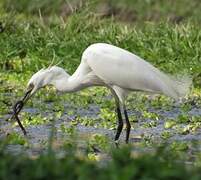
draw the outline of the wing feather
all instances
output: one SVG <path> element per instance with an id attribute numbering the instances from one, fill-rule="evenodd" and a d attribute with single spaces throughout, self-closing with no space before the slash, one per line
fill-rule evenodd
<path id="1" fill-rule="evenodd" d="M 151 92 L 162 93 L 171 97 L 176 98 L 183 96 L 188 92 L 190 84 L 191 84 L 191 80 L 188 78 L 184 80 L 177 80 L 169 76 L 162 72 L 146 61 L 142 59 L 134 54 L 130 52 L 112 45 L 101 43 L 97 43 L 99 44 L 94 44 L 88 47 L 83 54 L 83 58 L 88 64 L 95 74 L 100 78 L 107 84 L 116 85 L 122 88 L 132 90 L 138 90 Z"/>

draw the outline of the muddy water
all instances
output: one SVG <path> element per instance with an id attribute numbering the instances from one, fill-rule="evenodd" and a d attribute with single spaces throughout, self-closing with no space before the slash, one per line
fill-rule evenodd
<path id="1" fill-rule="evenodd" d="M 54 145 L 58 152 L 60 151 L 60 148 L 65 141 L 71 139 L 68 135 L 63 133 L 60 128 L 61 126 L 68 127 L 70 126 L 70 122 L 74 119 L 76 115 L 82 116 L 86 116 L 90 118 L 96 117 L 99 113 L 99 107 L 96 105 L 90 104 L 87 109 L 79 108 L 68 105 L 70 104 L 65 104 L 66 109 L 72 108 L 76 113 L 68 116 L 66 112 L 58 119 L 54 123 L 50 122 L 46 124 L 40 125 L 31 125 L 25 129 L 28 131 L 28 146 L 25 146 L 17 144 L 11 144 L 6 147 L 8 151 L 16 154 L 22 152 L 26 153 L 32 156 L 36 156 L 42 153 L 47 151 L 48 143 L 50 135 L 52 131 L 52 127 L 55 127 L 54 140 Z M 193 154 L 201 150 L 201 129 L 199 128 L 194 132 L 183 135 L 175 131 L 173 128 L 169 129 L 164 129 L 164 118 L 158 119 L 155 127 L 144 127 L 143 125 L 150 122 L 151 120 L 147 118 L 142 119 L 142 117 L 140 117 L 140 113 L 134 110 L 130 109 L 128 112 L 129 116 L 136 113 L 140 120 L 136 123 L 134 125 L 131 131 L 130 142 L 133 146 L 133 150 L 136 152 L 141 152 L 148 151 L 153 148 L 141 148 L 137 143 L 144 141 L 148 138 L 148 140 L 156 143 L 165 141 L 160 137 L 165 130 L 171 133 L 171 137 L 166 140 L 169 144 L 174 141 L 185 142 L 190 145 L 189 152 Z M 90 126 L 85 126 L 78 124 L 76 126 L 76 133 L 78 137 L 76 140 L 80 147 L 84 148 L 87 144 L 87 140 L 94 134 L 101 134 L 107 136 L 110 140 L 111 147 L 113 144 L 113 139 L 115 134 L 115 130 L 104 129 L 102 128 L 97 128 Z M 5 120 L 11 115 L 9 114 L 3 116 L 0 120 L 0 138 L 3 139 L 11 132 L 16 132 L 22 134 L 22 133 L 19 127 L 13 127 L 13 122 L 7 121 Z M 161 116 L 161 117 L 176 118 L 181 112 L 180 108 L 176 105 L 170 110 L 157 110 L 150 107 L 149 111 L 154 112 Z M 52 104 L 46 104 L 50 107 L 50 111 L 41 113 L 39 109 L 27 107 L 22 111 L 30 113 L 33 116 L 37 114 L 43 114 L 43 116 L 54 116 Z M 201 108 L 193 106 L 187 114 L 191 115 L 201 116 Z M 120 139 L 120 143 L 124 145 L 125 133 L 124 130 Z M 192 142 L 196 142 L 199 144 L 196 149 L 192 146 Z M 185 124 L 180 124 L 181 127 L 185 127 Z"/>

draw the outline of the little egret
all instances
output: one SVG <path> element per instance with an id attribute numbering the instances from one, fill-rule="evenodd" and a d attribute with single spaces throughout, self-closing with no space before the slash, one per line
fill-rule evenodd
<path id="1" fill-rule="evenodd" d="M 126 128 L 126 143 L 128 143 L 131 125 L 130 124 L 125 103 L 126 98 L 131 91 L 141 91 L 164 94 L 173 98 L 176 99 L 183 96 L 188 92 L 191 82 L 190 78 L 185 78 L 178 80 L 167 75 L 136 55 L 128 51 L 112 45 L 104 43 L 96 43 L 91 45 L 83 52 L 80 65 L 71 77 L 63 68 L 57 66 L 53 66 L 46 69 L 42 69 L 32 76 L 28 83 L 27 89 L 29 93 L 23 101 L 25 102 L 39 89 L 47 85 L 53 85 L 59 91 L 68 93 L 78 91 L 91 86 L 104 86 L 110 89 L 115 99 L 118 122 L 117 131 L 115 137 L 115 141 L 117 143 L 123 127 L 122 110 L 125 116 Z"/>

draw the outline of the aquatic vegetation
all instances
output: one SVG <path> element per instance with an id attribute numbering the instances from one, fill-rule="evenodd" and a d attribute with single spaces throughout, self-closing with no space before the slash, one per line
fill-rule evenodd
<path id="1" fill-rule="evenodd" d="M 163 131 L 161 135 L 161 138 L 165 140 L 169 139 L 172 135 L 169 131 Z"/>
<path id="2" fill-rule="evenodd" d="M 62 124 L 61 126 L 60 124 L 60 129 L 62 132 L 63 133 L 69 135 L 71 137 L 75 135 L 76 131 L 74 125 L 69 126 L 71 127 L 66 127 L 66 126 Z M 71 124 L 72 124 L 72 123 L 71 122 Z"/>
<path id="3" fill-rule="evenodd" d="M 179 114 L 177 118 L 177 121 L 180 123 L 186 123 L 190 122 L 190 119 L 188 114 L 187 114 L 181 113 L 183 114 Z"/>
<path id="4" fill-rule="evenodd" d="M 70 121 L 72 122 L 71 125 L 72 123 L 75 124 L 80 123 L 81 125 L 88 126 L 95 126 L 95 120 L 91 119 L 87 117 L 78 117 L 80 116 L 76 117 L 76 120 L 74 121 Z M 74 123 L 75 122 L 77 123 Z"/>
<path id="5" fill-rule="evenodd" d="M 174 151 L 187 151 L 189 147 L 187 143 L 183 142 L 179 142 L 175 141 L 171 144 L 171 149 Z"/>
<path id="6" fill-rule="evenodd" d="M 26 146 L 28 145 L 28 143 L 26 139 L 27 138 L 25 138 L 21 135 L 14 132 L 13 133 L 7 134 L 6 139 L 5 138 L 6 143 L 11 144 L 18 144 Z"/>
<path id="7" fill-rule="evenodd" d="M 183 128 L 180 129 L 180 133 L 184 135 L 191 133 L 195 133 L 198 128 L 199 130 L 201 123 L 199 122 L 195 122 L 197 123 L 191 123 L 187 125 Z"/>
<path id="8" fill-rule="evenodd" d="M 164 126 L 165 129 L 168 129 L 173 127 L 177 124 L 175 120 L 173 119 L 169 119 L 165 121 Z"/>
<path id="9" fill-rule="evenodd" d="M 88 151 L 93 152 L 94 152 L 95 149 L 98 149 L 95 151 L 105 151 L 109 150 L 109 140 L 105 135 L 97 134 L 93 134 L 88 141 Z"/>
<path id="10" fill-rule="evenodd" d="M 157 122 L 155 121 L 149 121 L 151 122 L 147 122 L 143 124 L 143 127 L 148 128 L 156 127 L 157 126 Z"/>
<path id="11" fill-rule="evenodd" d="M 157 113 L 144 111 L 142 112 L 143 118 L 147 118 L 152 119 L 157 121 L 157 119 L 158 121 L 160 117 L 161 118 Z"/>

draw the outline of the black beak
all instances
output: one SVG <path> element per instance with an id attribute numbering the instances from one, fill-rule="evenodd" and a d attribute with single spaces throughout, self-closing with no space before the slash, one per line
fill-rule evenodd
<path id="1" fill-rule="evenodd" d="M 29 88 L 26 92 L 23 98 L 22 99 L 23 104 L 25 104 L 30 97 L 31 91 L 32 93 L 33 88 Z"/>
<path id="2" fill-rule="evenodd" d="M 23 98 L 22 99 L 22 100 L 17 101 L 15 105 L 13 107 L 14 113 L 12 117 L 14 117 L 15 113 L 17 113 L 18 114 L 21 110 L 26 102 L 27 102 L 30 96 L 31 92 L 33 88 L 29 89 L 28 89 L 25 94 Z"/>
<path id="3" fill-rule="evenodd" d="M 19 112 L 21 111 L 24 105 L 30 97 L 31 91 L 32 93 L 33 88 L 29 88 L 26 92 L 23 98 L 22 99 L 22 100 L 17 101 L 15 105 L 13 107 L 13 113 L 11 117 L 11 119 L 15 118 L 17 121 L 25 136 L 27 134 L 25 129 L 21 123 L 18 117 Z"/>

